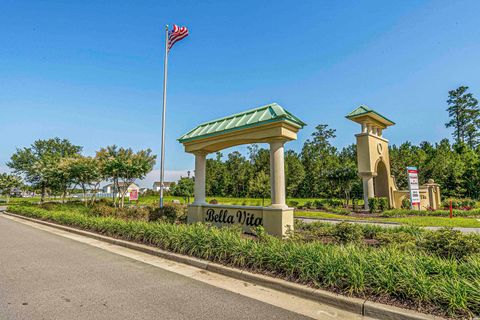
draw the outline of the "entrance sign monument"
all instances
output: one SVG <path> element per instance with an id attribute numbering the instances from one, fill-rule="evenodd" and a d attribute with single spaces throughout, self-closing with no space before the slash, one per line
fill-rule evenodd
<path id="1" fill-rule="evenodd" d="M 398 190 L 395 182 L 395 178 L 391 175 L 388 140 L 383 137 L 383 131 L 390 126 L 394 125 L 395 123 L 377 112 L 362 104 L 345 117 L 361 125 L 361 133 L 355 135 L 357 142 L 357 152 L 358 174 L 362 179 L 363 183 L 363 192 L 365 204 L 365 210 L 369 210 L 368 199 L 374 197 L 387 197 L 390 208 L 401 208 L 403 199 L 410 199 L 410 190 Z M 441 205 L 439 185 L 431 179 L 427 183 L 421 186 L 417 189 L 418 195 L 415 200 L 419 199 L 419 205 L 414 209 L 438 209 Z"/>
<path id="2" fill-rule="evenodd" d="M 220 226 L 239 224 L 245 232 L 251 232 L 256 226 L 263 226 L 268 234 L 279 236 L 285 236 L 288 231 L 294 228 L 293 208 L 286 206 L 285 185 L 284 154 L 284 143 L 297 139 L 297 132 L 306 124 L 277 104 L 273 103 L 268 105 L 201 124 L 178 139 L 184 146 L 186 152 L 194 154 L 195 158 L 195 173 L 194 202 L 188 206 L 188 223 L 205 222 Z M 238 206 L 211 204 L 206 203 L 205 194 L 206 156 L 210 153 L 216 152 L 229 147 L 254 143 L 268 143 L 270 147 L 270 166 L 271 206 L 267 207 L 253 206 Z"/>

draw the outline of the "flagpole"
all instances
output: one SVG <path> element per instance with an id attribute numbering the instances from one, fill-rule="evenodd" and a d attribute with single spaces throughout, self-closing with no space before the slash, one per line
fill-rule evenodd
<path id="1" fill-rule="evenodd" d="M 160 208 L 163 208 L 163 202 L 164 180 L 164 173 L 165 151 L 165 132 L 166 110 L 166 95 L 167 81 L 168 59 L 168 25 L 165 25 L 165 45 L 164 68 L 164 73 L 163 96 L 163 108 L 162 119 L 161 152 L 160 176 Z"/>

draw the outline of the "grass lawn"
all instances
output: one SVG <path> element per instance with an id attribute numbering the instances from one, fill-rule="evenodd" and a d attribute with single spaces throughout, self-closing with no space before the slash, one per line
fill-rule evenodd
<path id="1" fill-rule="evenodd" d="M 480 228 L 480 218 L 471 218 L 455 217 L 451 219 L 444 217 L 414 216 L 395 218 L 383 218 L 377 217 L 373 218 L 363 217 L 356 217 L 345 215 L 340 215 L 331 213 L 316 211 L 295 211 L 295 217 L 310 217 L 330 219 L 357 220 L 365 220 L 375 222 L 394 222 L 409 225 L 423 227 L 429 226 L 448 227 Z"/>

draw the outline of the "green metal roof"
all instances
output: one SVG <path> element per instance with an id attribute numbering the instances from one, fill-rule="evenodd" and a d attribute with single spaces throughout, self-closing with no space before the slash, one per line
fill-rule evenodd
<path id="1" fill-rule="evenodd" d="M 360 105 L 360 106 L 351 112 L 345 117 L 349 119 L 350 119 L 359 117 L 367 114 L 372 113 L 376 115 L 381 118 L 387 122 L 391 123 L 393 125 L 396 123 L 394 122 L 382 115 L 365 105 Z"/>
<path id="2" fill-rule="evenodd" d="M 178 139 L 181 143 L 193 140 L 221 134 L 242 129 L 259 126 L 265 124 L 274 122 L 285 121 L 299 128 L 303 128 L 306 124 L 298 118 L 293 115 L 276 103 L 267 105 L 212 121 L 201 124 Z"/>

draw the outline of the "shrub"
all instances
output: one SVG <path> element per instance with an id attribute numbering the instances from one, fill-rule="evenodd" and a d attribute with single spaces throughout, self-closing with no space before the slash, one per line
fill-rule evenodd
<path id="1" fill-rule="evenodd" d="M 39 203 L 39 207 L 43 209 L 51 211 L 52 210 L 56 207 L 56 203 L 52 202 L 45 202 L 40 204 Z"/>
<path id="2" fill-rule="evenodd" d="M 445 209 L 449 209 L 450 205 L 450 200 L 452 203 L 452 209 L 469 210 L 477 207 L 476 201 L 468 198 L 461 199 L 457 198 L 447 198 L 449 199 L 445 199 L 442 203 L 442 207 Z"/>
<path id="3" fill-rule="evenodd" d="M 370 210 L 370 213 L 378 212 L 378 199 L 376 198 L 368 198 L 368 206 Z"/>
<path id="4" fill-rule="evenodd" d="M 409 209 L 407 210 L 411 209 L 411 202 L 409 198 L 407 197 L 406 197 L 402 199 L 401 208 L 404 209 Z"/>
<path id="5" fill-rule="evenodd" d="M 299 202 L 298 201 L 290 200 L 291 201 L 287 201 L 289 202 L 287 203 L 289 207 L 297 208 L 299 204 Z"/>
<path id="6" fill-rule="evenodd" d="M 379 197 L 378 200 L 378 205 L 379 211 L 383 212 L 384 211 L 389 208 L 389 205 L 388 198 L 384 197 Z"/>
<path id="7" fill-rule="evenodd" d="M 187 218 L 181 205 L 170 204 L 166 204 L 161 208 L 151 208 L 148 218 L 149 221 L 153 221 L 166 220 L 172 222 L 185 220 Z"/>
<path id="8" fill-rule="evenodd" d="M 328 208 L 327 212 L 328 211 L 337 214 L 344 215 L 348 215 L 352 212 L 349 209 L 345 208 L 337 208 L 333 207 L 335 208 Z"/>
<path id="9" fill-rule="evenodd" d="M 92 207 L 91 212 L 92 214 L 96 216 L 107 217 L 112 217 L 116 216 L 115 208 L 110 205 L 106 204 L 107 203 L 99 202 L 101 203 L 97 203 Z"/>
<path id="10" fill-rule="evenodd" d="M 218 204 L 218 201 L 215 199 L 213 199 L 209 201 L 209 204 Z"/>
<path id="11" fill-rule="evenodd" d="M 148 221 L 149 217 L 149 212 L 151 211 L 147 208 L 143 207 L 128 207 L 121 209 L 117 209 L 116 216 L 123 219 L 130 220 Z"/>
<path id="12" fill-rule="evenodd" d="M 341 222 L 342 223 L 335 224 L 332 230 L 332 236 L 336 238 L 340 243 L 357 242 L 362 238 L 363 234 L 361 228 L 353 223 Z"/>
<path id="13" fill-rule="evenodd" d="M 313 208 L 314 208 L 314 203 L 311 201 L 307 201 L 305 202 L 303 207 L 308 209 Z"/>
<path id="14" fill-rule="evenodd" d="M 380 215 L 383 217 L 394 217 L 417 216 L 430 216 L 449 217 L 450 213 L 449 210 L 423 210 L 401 209 L 393 209 L 385 211 Z M 470 210 L 453 210 L 453 217 L 476 217 L 480 216 L 480 209 L 472 209 Z"/>
<path id="15" fill-rule="evenodd" d="M 375 235 L 375 239 L 378 240 L 381 245 L 395 245 L 405 249 L 410 249 L 416 247 L 416 237 L 410 233 L 401 231 L 399 232 L 380 232 Z"/>
<path id="16" fill-rule="evenodd" d="M 342 207 L 343 205 L 343 200 L 339 199 L 328 199 L 327 202 L 328 205 L 336 208 L 338 207 Z"/>
<path id="17" fill-rule="evenodd" d="M 352 201 L 352 207 L 353 211 L 357 212 L 358 211 L 360 210 L 359 201 L 359 199 L 357 199 L 353 198 Z"/>
<path id="18" fill-rule="evenodd" d="M 388 198 L 384 197 L 376 197 L 372 198 L 369 198 L 368 201 L 369 206 L 370 210 L 371 213 L 378 212 L 382 212 L 387 209 L 388 209 L 389 204 L 388 203 Z"/>
<path id="19" fill-rule="evenodd" d="M 465 234 L 460 231 L 449 228 L 442 228 L 441 230 L 427 233 L 421 241 L 419 241 L 419 246 L 429 253 L 432 253 L 444 258 L 448 258 L 463 259 L 475 253 L 480 253 L 480 237 L 476 236 L 473 234 Z"/>

